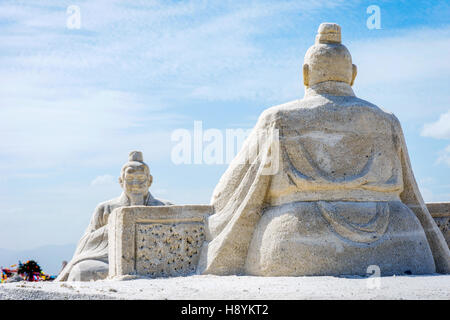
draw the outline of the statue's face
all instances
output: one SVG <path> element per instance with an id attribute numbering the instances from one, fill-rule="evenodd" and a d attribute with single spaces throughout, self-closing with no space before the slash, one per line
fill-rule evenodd
<path id="1" fill-rule="evenodd" d="M 151 178 L 146 170 L 144 166 L 139 166 L 137 167 L 131 166 L 126 168 L 122 179 L 122 187 L 126 194 L 130 194 L 140 195 L 138 194 L 146 195 L 151 184 Z"/>

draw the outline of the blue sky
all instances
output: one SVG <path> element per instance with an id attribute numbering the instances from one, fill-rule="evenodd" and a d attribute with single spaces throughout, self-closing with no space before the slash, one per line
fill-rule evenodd
<path id="1" fill-rule="evenodd" d="M 18 249 L 49 244 L 76 243 L 84 231 L 97 203 L 119 196 L 121 190 L 116 180 L 130 150 L 142 150 L 154 177 L 153 195 L 178 203 L 208 203 L 212 192 L 227 165 L 174 165 L 170 157 L 174 143 L 170 138 L 172 131 L 182 128 L 193 130 L 194 120 L 202 120 L 204 129 L 252 128 L 259 114 L 270 106 L 301 98 L 304 92 L 300 70 L 306 49 L 313 44 L 317 28 L 321 22 L 335 22 L 341 25 L 343 42 L 349 49 L 359 70 L 353 89 L 357 95 L 395 113 L 402 123 L 417 180 L 426 201 L 450 201 L 450 4 L 446 1 L 199 1 L 9 1 L 1 0 L 0 5 L 0 214 L 1 222 L 0 247 Z M 368 5 L 378 5 L 381 10 L 381 29 L 367 29 Z M 81 15 L 81 29 L 68 29 L 66 23 L 69 15 L 66 11 L 70 5 L 79 6 Z"/>

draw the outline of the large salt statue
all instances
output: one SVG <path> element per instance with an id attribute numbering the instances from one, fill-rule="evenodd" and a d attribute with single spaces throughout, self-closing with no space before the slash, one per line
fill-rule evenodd
<path id="1" fill-rule="evenodd" d="M 168 202 L 155 199 L 148 190 L 152 183 L 153 179 L 149 169 L 148 165 L 143 162 L 143 156 L 141 152 L 137 151 L 132 151 L 129 156 L 129 160 L 122 168 L 119 183 L 123 189 L 123 193 L 119 197 L 99 204 L 95 210 L 90 223 L 85 233 L 79 242 L 72 260 L 66 265 L 55 281 L 85 281 L 105 279 L 108 275 L 109 268 L 108 249 L 108 219 L 113 210 L 118 208 L 132 206 L 160 206 L 172 204 Z"/>
<path id="2" fill-rule="evenodd" d="M 355 96 L 352 87 L 357 71 L 347 48 L 341 44 L 341 30 L 338 24 L 325 23 L 320 25 L 315 43 L 306 53 L 303 68 L 305 95 L 303 99 L 273 107 L 263 112 L 249 137 L 218 183 L 212 197 L 215 214 L 209 217 L 206 227 L 206 241 L 203 247 L 197 273 L 222 275 L 241 274 L 268 276 L 339 275 L 365 275 L 370 265 L 379 266 L 382 275 L 405 274 L 450 273 L 450 251 L 442 235 L 424 204 L 413 174 L 405 141 L 399 121 L 393 114 Z"/>

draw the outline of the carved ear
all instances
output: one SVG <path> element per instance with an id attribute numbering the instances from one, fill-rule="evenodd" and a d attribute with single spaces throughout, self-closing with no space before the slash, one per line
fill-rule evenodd
<path id="1" fill-rule="evenodd" d="M 303 67 L 303 82 L 306 87 L 310 86 L 309 85 L 309 68 L 308 64 L 304 64 Z"/>
<path id="2" fill-rule="evenodd" d="M 153 176 L 151 175 L 149 175 L 149 185 L 150 187 L 153 182 Z"/>
<path id="3" fill-rule="evenodd" d="M 354 64 L 352 64 L 352 79 L 350 85 L 353 86 L 355 78 L 356 78 L 357 72 L 357 66 Z"/>
<path id="4" fill-rule="evenodd" d="M 118 179 L 119 184 L 122 186 L 123 185 L 123 181 L 121 175 Z"/>

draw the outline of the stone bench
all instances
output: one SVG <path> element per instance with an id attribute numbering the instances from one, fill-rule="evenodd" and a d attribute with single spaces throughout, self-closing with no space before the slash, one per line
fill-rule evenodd
<path id="1" fill-rule="evenodd" d="M 428 203 L 426 204 L 429 211 L 439 228 L 441 230 L 448 245 L 450 248 L 450 202 L 442 202 L 440 203 Z"/>
<path id="2" fill-rule="evenodd" d="M 213 213 L 213 207 L 208 205 L 171 205 L 169 206 L 139 206 L 118 208 L 112 212 L 108 222 L 109 228 L 108 234 L 109 256 L 109 277 L 128 275 L 137 275 L 153 277 L 183 276 L 195 273 L 202 245 L 205 238 L 204 226 L 205 218 Z"/>

